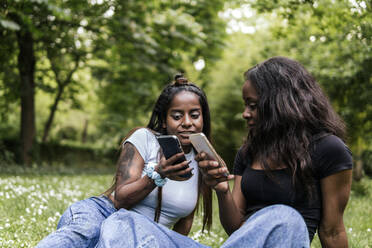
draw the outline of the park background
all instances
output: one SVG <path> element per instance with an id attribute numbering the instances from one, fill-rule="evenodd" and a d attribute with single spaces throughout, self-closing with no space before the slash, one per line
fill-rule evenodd
<path id="1" fill-rule="evenodd" d="M 55 229 L 58 220 L 65 208 L 73 202 L 94 195 L 98 195 L 111 185 L 121 139 L 134 127 L 147 125 L 154 102 L 161 90 L 180 71 L 206 91 L 212 113 L 212 140 L 216 149 L 231 168 L 234 157 L 246 134 L 245 123 L 241 116 L 243 105 L 241 98 L 244 71 L 271 56 L 286 56 L 300 61 L 315 77 L 330 98 L 334 107 L 346 122 L 348 130 L 347 142 L 353 153 L 354 165 L 352 193 L 345 215 L 345 222 L 351 247 L 372 247 L 372 179 L 372 0 L 348 0 L 256 0 L 159 0 L 145 1 L 125 0 L 0 0 L 0 247 L 32 247 L 43 237 Z M 215 203 L 214 223 L 210 233 L 200 233 L 200 215 L 196 219 L 190 237 L 216 248 L 227 237 L 219 222 Z M 317 236 L 311 247 L 320 247 Z"/>

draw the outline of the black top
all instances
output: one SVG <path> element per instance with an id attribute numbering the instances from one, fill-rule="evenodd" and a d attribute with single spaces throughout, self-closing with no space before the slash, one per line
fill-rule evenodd
<path id="1" fill-rule="evenodd" d="M 352 168 L 352 156 L 350 151 L 341 139 L 333 135 L 328 135 L 313 142 L 314 148 L 310 153 L 312 161 L 311 165 L 313 170 L 314 180 L 316 187 L 314 195 L 309 201 L 306 196 L 302 187 L 296 190 L 291 181 L 291 176 L 288 168 L 284 169 L 273 170 L 270 177 L 264 170 L 256 170 L 251 168 L 251 159 L 244 154 L 241 147 L 235 158 L 233 174 L 242 176 L 241 186 L 242 192 L 246 200 L 247 209 L 246 210 L 247 218 L 256 211 L 266 206 L 276 204 L 283 204 L 288 205 L 296 209 L 301 214 L 305 221 L 309 232 L 310 241 L 312 240 L 320 221 L 322 204 L 320 180 L 335 173 Z"/>

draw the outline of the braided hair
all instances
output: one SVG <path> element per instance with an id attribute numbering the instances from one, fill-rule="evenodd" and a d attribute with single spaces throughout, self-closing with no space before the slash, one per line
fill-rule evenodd
<path id="1" fill-rule="evenodd" d="M 174 81 L 166 86 L 161 93 L 156 102 L 149 122 L 147 126 L 150 129 L 161 134 L 167 134 L 167 131 L 163 124 L 166 122 L 167 113 L 173 99 L 176 95 L 184 91 L 191 92 L 198 96 L 200 105 L 202 110 L 203 122 L 203 128 L 202 132 L 210 139 L 211 133 L 210 111 L 206 96 L 202 89 L 201 89 L 193 83 L 188 81 L 182 74 L 177 74 L 174 79 Z M 212 223 L 212 190 L 206 185 L 205 185 L 201 179 L 201 173 L 199 173 L 199 190 L 198 194 L 203 196 L 203 231 L 205 227 L 209 229 Z M 158 187 L 158 202 L 154 219 L 157 223 L 160 217 L 162 196 L 162 187 Z"/>

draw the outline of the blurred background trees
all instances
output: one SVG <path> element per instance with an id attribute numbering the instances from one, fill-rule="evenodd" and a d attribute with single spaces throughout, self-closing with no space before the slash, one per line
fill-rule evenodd
<path id="1" fill-rule="evenodd" d="M 123 136 L 133 127 L 146 125 L 155 99 L 163 86 L 170 82 L 176 72 L 183 72 L 206 91 L 212 111 L 212 135 L 216 148 L 231 166 L 237 150 L 245 137 L 245 123 L 241 117 L 243 106 L 240 93 L 244 70 L 270 57 L 280 55 L 290 57 L 300 61 L 317 79 L 329 96 L 334 106 L 347 123 L 349 136 L 348 143 L 353 152 L 356 166 L 355 178 L 360 178 L 364 171 L 370 174 L 372 150 L 372 102 L 372 54 L 371 50 L 372 24 L 372 2 L 357 0 L 304 0 L 292 1 L 284 0 L 272 1 L 236 0 L 128 1 L 110 0 L 63 1 L 27 0 L 10 1 L 0 0 L 0 160 L 7 161 L 14 160 L 29 165 L 43 159 L 41 150 L 59 145 L 102 150 L 115 148 Z"/>

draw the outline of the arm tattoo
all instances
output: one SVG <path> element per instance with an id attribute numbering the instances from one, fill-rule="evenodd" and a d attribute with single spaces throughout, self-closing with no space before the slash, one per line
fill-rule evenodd
<path id="1" fill-rule="evenodd" d="M 117 177 L 118 179 L 120 178 L 122 182 L 124 182 L 128 179 L 130 178 L 130 168 L 132 165 L 133 158 L 135 154 L 135 150 L 134 146 L 130 143 L 126 143 L 120 155 L 118 163 Z"/>

